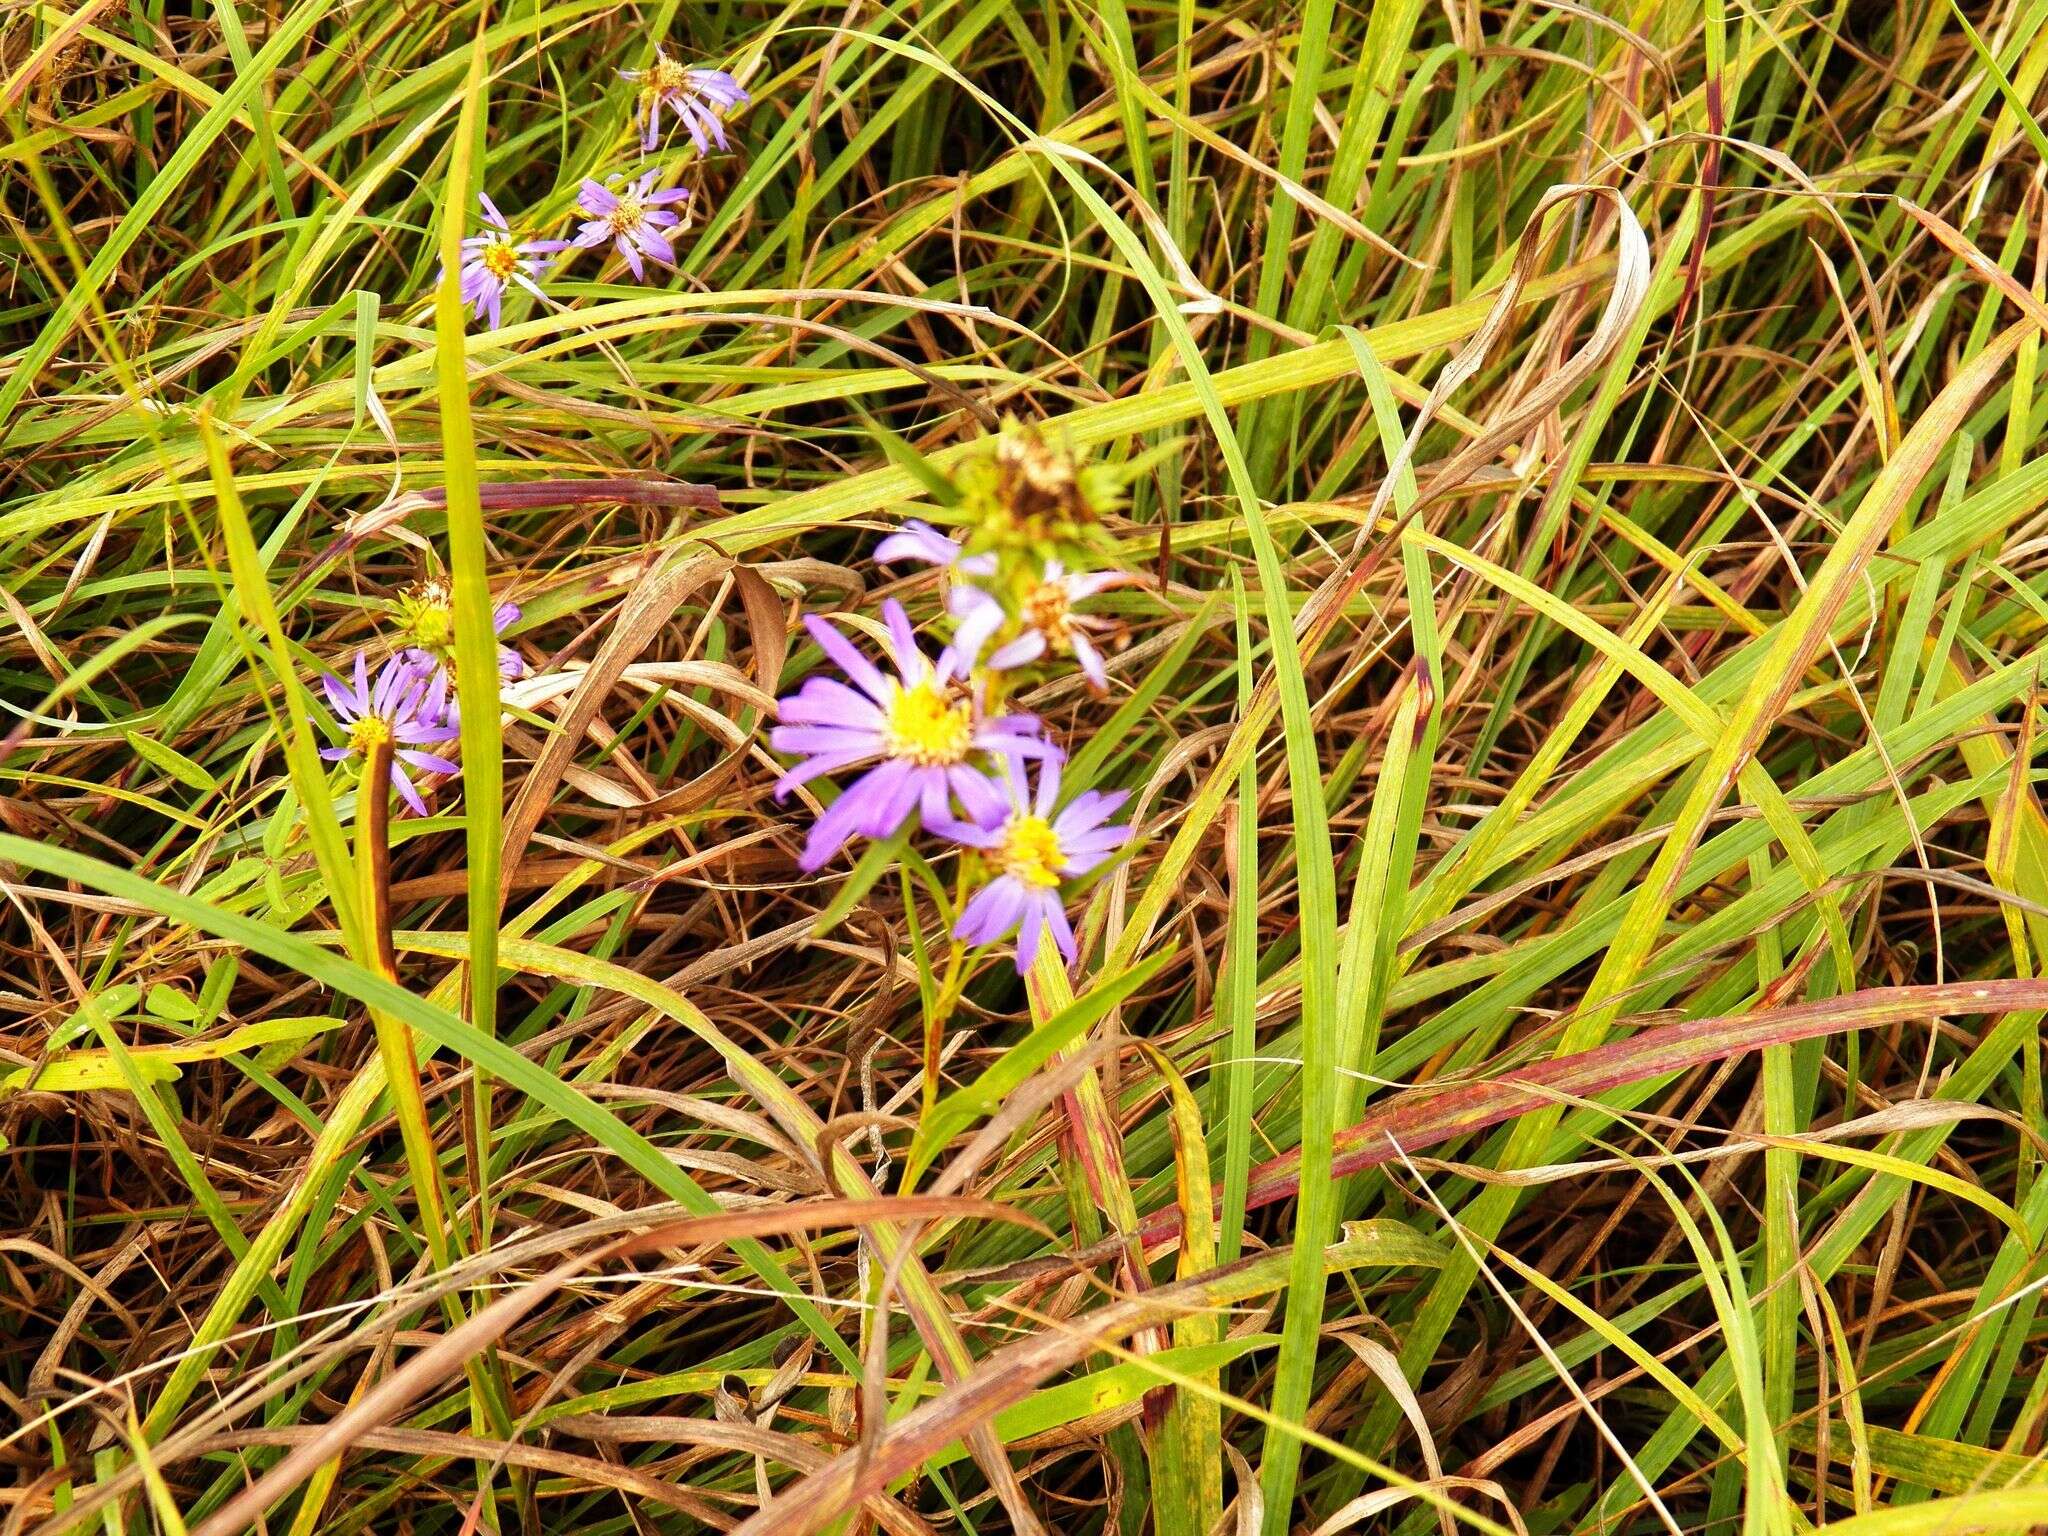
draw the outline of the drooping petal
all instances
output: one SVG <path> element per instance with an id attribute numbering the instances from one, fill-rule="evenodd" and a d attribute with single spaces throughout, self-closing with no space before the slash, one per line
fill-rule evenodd
<path id="1" fill-rule="evenodd" d="M 889 779 L 886 799 L 878 798 L 862 831 L 871 838 L 879 840 L 891 837 L 903 827 L 918 810 L 926 784 L 935 774 L 942 794 L 944 787 L 944 771 L 920 767 L 899 759 L 879 766 L 873 776 L 881 775 L 894 766 L 904 771 Z"/>
<path id="2" fill-rule="evenodd" d="M 1020 882 L 1009 876 L 999 876 L 974 894 L 963 909 L 954 929 L 955 936 L 969 943 L 980 944 L 992 943 L 1002 938 L 1016 923 L 1024 905 L 1024 891 Z"/>
<path id="3" fill-rule="evenodd" d="M 401 797 L 414 814 L 424 817 L 427 813 L 426 803 L 401 766 L 394 760 L 391 769 L 391 780 Z"/>
<path id="4" fill-rule="evenodd" d="M 949 770 L 948 780 L 953 792 L 972 822 L 984 829 L 993 829 L 1001 826 L 1006 819 L 1006 809 L 1002 794 L 982 770 L 962 763 Z"/>
<path id="5" fill-rule="evenodd" d="M 865 748 L 840 752 L 817 754 L 794 766 L 777 779 L 773 792 L 778 800 L 785 799 L 794 789 L 819 777 L 873 761 L 875 754 Z"/>
<path id="6" fill-rule="evenodd" d="M 1050 929 L 1056 944 L 1067 965 L 1071 966 L 1077 958 L 1077 947 L 1074 933 L 1056 892 L 1048 891 L 1038 907 L 1044 922 Z"/>
<path id="7" fill-rule="evenodd" d="M 1021 635 L 995 650 L 988 658 L 987 665 L 992 670 L 1007 670 L 1028 664 L 1042 656 L 1046 649 L 1046 639 L 1037 629 L 1027 629 Z"/>
<path id="8" fill-rule="evenodd" d="M 1099 694 L 1107 691 L 1108 680 L 1105 662 L 1100 652 L 1086 636 L 1077 629 L 1069 628 L 1069 638 L 1075 658 L 1092 689 Z"/>
<path id="9" fill-rule="evenodd" d="M 479 192 L 479 201 L 483 209 L 486 220 L 501 230 L 508 232 L 510 227 L 506 219 L 488 193 Z"/>
<path id="10" fill-rule="evenodd" d="M 857 831 L 869 808 L 872 792 L 866 789 L 871 773 L 849 786 L 812 826 L 799 861 L 804 872 L 813 873 L 824 866 Z"/>
<path id="11" fill-rule="evenodd" d="M 439 755 L 415 749 L 401 749 L 395 754 L 399 759 L 423 771 L 455 776 L 460 772 L 459 764 L 455 761 Z"/>
<path id="12" fill-rule="evenodd" d="M 353 720 L 357 712 L 354 699 L 346 684 L 332 674 L 323 674 L 321 678 L 322 690 L 332 711 L 345 723 Z"/>
<path id="13" fill-rule="evenodd" d="M 978 588 L 957 588 L 949 605 L 957 621 L 952 647 L 966 659 L 970 667 L 1005 619 L 1004 609 L 995 599 Z"/>
<path id="14" fill-rule="evenodd" d="M 1019 976 L 1028 976 L 1034 963 L 1038 946 L 1044 931 L 1045 924 L 1043 903 L 1033 896 L 1024 898 L 1018 924 L 1015 963 Z"/>
<path id="15" fill-rule="evenodd" d="M 970 820 L 963 821 L 947 816 L 935 819 L 927 812 L 925 822 L 927 828 L 960 845 L 986 850 L 997 848 L 1003 842 L 1005 819 L 999 813 L 984 822 L 975 817 L 975 807 L 968 805 Z"/>

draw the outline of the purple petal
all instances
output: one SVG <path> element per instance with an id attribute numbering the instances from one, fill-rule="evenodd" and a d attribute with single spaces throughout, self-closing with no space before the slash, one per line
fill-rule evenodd
<path id="1" fill-rule="evenodd" d="M 394 760 L 391 769 L 391 781 L 404 801 L 414 814 L 424 817 L 427 813 L 426 803 L 400 765 Z"/>
<path id="2" fill-rule="evenodd" d="M 1037 791 L 1032 808 L 1040 818 L 1049 818 L 1057 801 L 1062 775 L 1062 764 L 1057 758 L 1040 763 Z"/>
<path id="3" fill-rule="evenodd" d="M 953 641 L 953 647 L 972 662 L 1003 622 L 1005 617 L 1004 610 L 995 599 L 975 588 L 957 588 L 950 605 L 958 622 Z"/>
<path id="4" fill-rule="evenodd" d="M 881 733 L 829 725 L 780 725 L 770 733 L 770 744 L 774 751 L 789 755 L 805 755 L 823 752 L 836 753 L 863 750 L 879 754 L 886 743 Z"/>
<path id="5" fill-rule="evenodd" d="M 342 680 L 330 674 L 322 674 L 321 686 L 330 708 L 344 722 L 352 721 L 358 712 L 353 697 Z"/>
<path id="6" fill-rule="evenodd" d="M 877 563 L 888 564 L 909 559 L 940 567 L 951 567 L 961 554 L 959 544 L 941 534 L 929 524 L 920 520 L 910 520 L 901 530 L 884 538 L 877 546 L 873 557 Z"/>
<path id="7" fill-rule="evenodd" d="M 787 696 L 778 701 L 779 716 L 784 724 L 826 726 L 878 734 L 886 727 L 882 708 L 838 679 L 814 678 L 807 679 L 796 695 Z"/>
<path id="8" fill-rule="evenodd" d="M 1015 964 L 1019 976 L 1029 976 L 1045 926 L 1044 904 L 1034 894 L 1025 898 L 1018 925 Z"/>
<path id="9" fill-rule="evenodd" d="M 709 155 L 709 147 L 704 126 L 705 121 L 711 120 L 708 113 L 693 103 L 680 101 L 675 103 L 675 114 L 683 123 L 699 156 Z"/>
<path id="10" fill-rule="evenodd" d="M 618 206 L 619 200 L 613 191 L 594 179 L 587 178 L 581 183 L 577 205 L 580 211 L 602 218 L 611 214 Z"/>
<path id="11" fill-rule="evenodd" d="M 1038 659 L 1046 651 L 1046 640 L 1042 633 L 1034 629 L 1028 629 L 1015 639 L 998 648 L 988 657 L 987 666 L 992 670 L 1006 670 L 1021 666 Z"/>
<path id="12" fill-rule="evenodd" d="M 1071 967 L 1077 958 L 1077 949 L 1075 936 L 1065 912 L 1056 892 L 1047 891 L 1043 902 L 1039 907 L 1043 920 L 1050 928 L 1055 942 L 1066 964 Z"/>
<path id="13" fill-rule="evenodd" d="M 1007 809 L 1002 794 L 980 769 L 962 764 L 949 769 L 949 784 L 973 823 L 986 830 L 1000 827 L 1007 819 Z"/>
<path id="14" fill-rule="evenodd" d="M 640 253 L 635 244 L 622 235 L 617 242 L 617 248 L 636 280 L 645 281 L 645 269 Z"/>
<path id="15" fill-rule="evenodd" d="M 965 906 L 954 928 L 955 936 L 969 943 L 982 944 L 996 942 L 1015 925 L 1024 907 L 1024 890 L 1020 882 L 1009 876 L 999 876 L 974 894 Z"/>
<path id="16" fill-rule="evenodd" d="M 813 873 L 824 866 L 844 845 L 854 833 L 869 808 L 869 796 L 862 793 L 872 773 L 849 787 L 813 824 L 799 861 L 800 867 L 805 873 Z"/>
<path id="17" fill-rule="evenodd" d="M 999 753 L 1016 753 L 1023 756 L 1042 758 L 1064 758 L 1064 752 L 1054 743 L 1045 740 L 1038 735 L 1039 723 L 1035 717 L 1021 714 L 1000 717 L 983 723 L 976 729 L 974 744 L 983 750 Z"/>
<path id="18" fill-rule="evenodd" d="M 846 674 L 848 678 L 878 705 L 887 705 L 890 693 L 890 686 L 870 661 L 833 625 L 814 615 L 806 615 L 804 621 L 807 631 L 830 659 Z"/>
<path id="19" fill-rule="evenodd" d="M 875 755 L 872 751 L 863 749 L 836 753 L 819 754 L 793 767 L 779 778 L 773 789 L 778 800 L 786 798 L 791 791 L 812 779 L 871 761 Z"/>
<path id="20" fill-rule="evenodd" d="M 1106 665 L 1100 652 L 1086 636 L 1077 630 L 1069 629 L 1069 637 L 1074 655 L 1090 685 L 1096 693 L 1106 692 L 1108 687 Z"/>
<path id="21" fill-rule="evenodd" d="M 403 761 L 423 771 L 453 776 L 461 771 L 456 761 L 434 754 L 417 750 L 401 749 L 395 755 Z"/>
<path id="22" fill-rule="evenodd" d="M 487 221 L 503 231 L 509 232 L 509 224 L 495 203 L 487 193 L 479 192 L 479 200 Z"/>
<path id="23" fill-rule="evenodd" d="M 899 674 L 907 681 L 922 675 L 926 664 L 922 653 L 918 646 L 914 631 L 900 603 L 890 598 L 882 606 L 882 616 Z"/>
<path id="24" fill-rule="evenodd" d="M 1129 797 L 1126 791 L 1105 792 L 1089 790 L 1076 797 L 1054 820 L 1054 831 L 1064 840 L 1081 836 L 1096 829 L 1120 808 Z"/>
<path id="25" fill-rule="evenodd" d="M 908 770 L 892 793 L 886 809 L 878 809 L 868 831 L 869 836 L 880 839 L 891 836 L 910 821 L 934 789 L 943 814 L 946 792 L 946 775 L 943 767 L 908 765 Z"/>
<path id="26" fill-rule="evenodd" d="M 888 759 L 870 770 L 841 798 L 857 798 L 860 804 L 855 828 L 868 838 L 881 839 L 893 834 L 907 818 L 916 801 L 916 785 L 912 782 L 914 765 L 903 759 Z M 903 792 L 909 782 L 911 792 L 906 802 Z"/>
<path id="27" fill-rule="evenodd" d="M 927 812 L 924 826 L 956 844 L 984 850 L 994 849 L 1002 843 L 1005 829 L 1000 821 L 993 827 L 977 825 L 971 821 L 961 821 L 950 816 L 933 817 Z"/>
<path id="28" fill-rule="evenodd" d="M 353 755 L 354 749 L 346 746 L 319 748 L 319 756 L 324 760 L 330 762 L 337 762 L 345 760 Z"/>
<path id="29" fill-rule="evenodd" d="M 640 238 L 640 245 L 649 259 L 665 267 L 674 268 L 678 262 L 672 245 L 665 237 L 650 229 L 643 232 Z"/>

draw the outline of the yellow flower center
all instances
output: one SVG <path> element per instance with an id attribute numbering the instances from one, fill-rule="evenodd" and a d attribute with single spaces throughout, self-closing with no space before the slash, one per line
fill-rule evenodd
<path id="1" fill-rule="evenodd" d="M 629 193 L 619 193 L 615 208 L 607 215 L 607 225 L 614 235 L 631 233 L 640 228 L 645 218 L 645 208 L 639 197 Z"/>
<path id="2" fill-rule="evenodd" d="M 481 255 L 482 264 L 488 272 L 502 280 L 513 276 L 517 270 L 519 260 L 516 248 L 510 238 L 501 236 L 482 248 Z"/>
<path id="3" fill-rule="evenodd" d="M 1065 855 L 1056 833 L 1048 821 L 1036 814 L 1014 818 L 1007 831 L 998 854 L 1004 873 L 1028 885 L 1050 888 L 1060 884 L 1059 866 L 1065 862 Z"/>
<path id="4" fill-rule="evenodd" d="M 348 735 L 349 745 L 354 750 L 367 755 L 372 748 L 388 743 L 394 738 L 389 722 L 379 715 L 367 715 L 350 724 Z"/>
<path id="5" fill-rule="evenodd" d="M 897 687 L 886 709 L 885 728 L 890 754 L 922 766 L 947 766 L 964 761 L 972 746 L 973 723 L 968 703 L 949 699 L 937 686 L 927 679 L 909 687 Z"/>
<path id="6" fill-rule="evenodd" d="M 650 94 L 657 96 L 681 91 L 688 84 L 687 66 L 663 56 L 657 59 L 646 75 L 644 89 Z"/>
<path id="7" fill-rule="evenodd" d="M 402 593 L 399 599 L 399 622 L 406 635 L 420 647 L 431 650 L 447 647 L 453 640 L 452 598 L 447 586 L 437 579 L 422 582 Z"/>
<path id="8" fill-rule="evenodd" d="M 1065 583 L 1057 581 L 1043 581 L 1038 584 L 1024 600 L 1023 614 L 1026 624 L 1043 635 L 1049 643 L 1060 648 L 1071 648 L 1071 631 L 1070 626 L 1071 604 Z"/>

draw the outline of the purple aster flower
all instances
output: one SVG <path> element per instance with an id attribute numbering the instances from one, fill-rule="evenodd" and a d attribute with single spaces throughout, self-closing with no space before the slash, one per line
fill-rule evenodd
<path id="1" fill-rule="evenodd" d="M 439 579 L 428 579 L 403 592 L 398 599 L 399 624 L 413 643 L 398 653 L 428 681 L 421 705 L 422 719 L 455 722 L 457 715 L 451 692 L 452 677 L 446 663 L 453 644 L 453 604 L 448 585 Z M 501 681 L 510 682 L 525 677 L 529 671 L 523 657 L 511 646 L 499 645 L 498 668 Z M 519 604 L 503 600 L 493 609 L 493 633 L 500 636 L 523 615 Z"/>
<path id="2" fill-rule="evenodd" d="M 347 745 L 321 749 L 321 757 L 332 762 L 368 754 L 373 747 L 390 744 L 390 781 L 412 812 L 425 816 L 426 804 L 404 769 L 408 765 L 423 772 L 455 775 L 459 764 L 425 748 L 453 740 L 459 732 L 451 719 L 427 719 L 422 707 L 430 688 L 426 674 L 403 655 L 391 657 L 371 682 L 365 653 L 356 653 L 352 685 L 330 674 L 322 677 L 323 692 L 338 721 L 346 727 Z"/>
<path id="3" fill-rule="evenodd" d="M 993 575 L 996 569 L 996 558 L 990 554 L 962 558 L 962 545 L 922 520 L 911 519 L 896 533 L 885 537 L 877 547 L 873 559 L 882 564 L 913 560 L 968 576 L 985 577 Z"/>
<path id="4" fill-rule="evenodd" d="M 918 811 L 929 825 L 951 824 L 954 797 L 977 823 L 1002 812 L 1002 796 L 975 757 L 988 753 L 1042 757 L 1057 751 L 1039 736 L 1039 721 L 1026 713 L 984 717 L 960 656 L 949 648 L 934 662 L 923 654 L 901 605 L 891 600 L 882 606 L 897 676 L 887 677 L 833 625 L 813 615 L 804 619 L 811 636 L 853 684 L 826 677 L 808 678 L 797 693 L 779 700 L 780 724 L 770 736 L 774 750 L 803 758 L 777 781 L 778 798 L 821 774 L 868 767 L 817 820 L 807 840 L 800 864 L 807 873 L 822 867 L 855 833 L 878 839 L 893 835 Z"/>
<path id="5" fill-rule="evenodd" d="M 1131 835 L 1130 825 L 1105 825 L 1126 799 L 1125 793 L 1085 792 L 1056 812 L 1062 770 L 1056 758 L 1041 762 L 1035 795 L 1030 792 L 1023 761 L 1013 758 L 1007 761 L 1003 784 L 1007 802 L 999 816 L 939 828 L 952 840 L 985 851 L 1000 872 L 970 898 L 954 928 L 955 937 L 973 944 L 993 943 L 1016 931 L 1016 970 L 1028 975 L 1043 937 L 1048 931 L 1069 966 L 1076 958 L 1076 943 L 1060 894 L 1061 881 L 1089 873 L 1108 859 Z"/>
<path id="6" fill-rule="evenodd" d="M 986 664 L 992 671 L 1020 667 L 1051 653 L 1072 654 L 1093 688 L 1100 693 L 1108 687 L 1105 660 L 1088 632 L 1110 629 L 1111 620 L 1075 612 L 1076 603 L 1131 579 L 1123 572 L 1067 574 L 1058 559 L 1047 562 L 1042 578 L 1023 599 L 1021 632 L 989 654 Z M 963 586 L 954 589 L 949 606 L 958 623 L 954 644 L 965 654 L 975 658 L 1006 621 L 1006 610 L 996 598 L 977 588 Z"/>
<path id="7" fill-rule="evenodd" d="M 729 147 L 721 116 L 751 99 L 733 76 L 723 70 L 690 67 L 670 58 L 657 46 L 655 60 L 648 70 L 620 70 L 620 78 L 640 85 L 636 116 L 642 130 L 642 152 L 651 154 L 660 142 L 662 109 L 667 106 L 688 132 L 700 156 L 707 155 L 712 141 L 723 151 Z"/>
<path id="8" fill-rule="evenodd" d="M 508 283 L 517 283 L 539 298 L 546 298 L 535 280 L 547 270 L 553 255 L 569 247 L 566 241 L 514 241 L 506 218 L 487 194 L 478 195 L 488 230 L 461 241 L 460 296 L 472 315 L 486 317 L 490 330 L 500 326 L 502 302 Z"/>
<path id="9" fill-rule="evenodd" d="M 667 205 L 687 200 L 689 193 L 685 188 L 653 189 L 658 172 L 650 170 L 636 180 L 622 183 L 614 176 L 611 186 L 589 178 L 583 182 L 576 207 L 588 218 L 571 244 L 583 248 L 596 248 L 611 240 L 638 281 L 646 278 L 643 258 L 672 269 L 676 264 L 676 254 L 666 232 L 681 224 L 680 216 Z"/>

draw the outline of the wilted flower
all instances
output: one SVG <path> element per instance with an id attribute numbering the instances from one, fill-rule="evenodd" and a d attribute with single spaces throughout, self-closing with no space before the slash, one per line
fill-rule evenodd
<path id="1" fill-rule="evenodd" d="M 1020 632 L 990 653 L 985 664 L 994 671 L 1023 666 L 1048 654 L 1072 654 L 1092 687 L 1099 692 L 1107 687 L 1106 662 L 1087 632 L 1113 628 L 1111 620 L 1075 612 L 1075 604 L 1129 579 L 1119 572 L 1068 574 L 1059 560 L 1049 560 L 1040 579 L 1028 588 L 1021 603 Z M 1000 600 L 979 588 L 963 586 L 955 589 L 949 605 L 958 622 L 954 643 L 965 654 L 974 658 L 1010 617 Z"/>
<path id="2" fill-rule="evenodd" d="M 1131 835 L 1129 825 L 1104 825 L 1127 798 L 1122 792 L 1087 791 L 1056 812 L 1062 773 L 1057 758 L 1041 762 L 1035 794 L 1031 792 L 1022 760 L 1008 759 L 1002 779 L 1006 802 L 995 816 L 976 818 L 975 824 L 942 826 L 939 830 L 952 840 L 983 851 L 999 872 L 969 900 L 954 928 L 955 937 L 973 944 L 993 943 L 1016 930 L 1016 970 L 1028 975 L 1043 936 L 1049 931 L 1068 965 L 1076 959 L 1076 942 L 1060 894 L 1061 881 L 1087 874 L 1106 861 Z"/>
<path id="3" fill-rule="evenodd" d="M 503 297 L 508 283 L 517 283 L 537 297 L 546 298 L 534 280 L 546 271 L 554 254 L 568 248 L 568 242 L 558 240 L 515 242 L 507 221 L 488 194 L 478 194 L 485 221 L 491 228 L 484 233 L 463 239 L 459 295 L 472 314 L 484 316 L 492 330 L 500 325 Z"/>
<path id="4" fill-rule="evenodd" d="M 401 592 L 397 600 L 398 624 L 408 644 L 399 654 L 427 680 L 421 707 L 422 719 L 455 721 L 456 712 L 451 694 L 454 624 L 452 595 L 445 580 L 430 577 Z M 501 644 L 498 649 L 498 671 L 502 681 L 515 681 L 527 675 L 527 663 L 514 648 Z M 493 608 L 493 633 L 500 636 L 521 617 L 522 610 L 517 603 L 502 601 Z"/>
<path id="5" fill-rule="evenodd" d="M 960 499 L 957 508 L 968 530 L 962 547 L 971 554 L 992 553 L 997 557 L 1004 587 L 1014 584 L 1020 567 L 1035 571 L 1056 558 L 1079 568 L 1114 556 L 1115 546 L 1103 518 L 1124 502 L 1124 481 L 1134 468 L 1086 462 L 1036 428 L 1012 417 L 955 467 L 950 477 Z"/>
<path id="6" fill-rule="evenodd" d="M 429 676 L 405 655 L 393 656 L 371 681 L 365 653 L 356 653 L 352 685 L 330 674 L 322 676 L 323 692 L 336 717 L 346 730 L 347 745 L 321 749 L 321 757 L 332 762 L 368 755 L 377 746 L 390 747 L 390 782 L 414 813 L 426 815 L 426 804 L 405 771 L 406 764 L 427 773 L 455 774 L 459 764 L 424 748 L 454 740 L 459 730 L 450 718 L 429 718 L 423 707 L 430 690 Z"/>
<path id="7" fill-rule="evenodd" d="M 680 216 L 668 206 L 688 199 L 687 188 L 654 189 L 657 172 L 650 170 L 635 180 L 622 183 L 614 176 L 611 186 L 589 178 L 583 181 L 576 206 L 588 218 L 571 244 L 581 248 L 596 248 L 611 240 L 637 280 L 646 278 L 643 258 L 673 269 L 677 257 L 666 232 L 681 224 Z"/>
<path id="8" fill-rule="evenodd" d="M 722 70 L 690 67 L 670 58 L 657 46 L 655 60 L 647 70 L 619 70 L 621 78 L 640 85 L 635 119 L 641 122 L 643 153 L 653 153 L 660 140 L 660 118 L 664 107 L 670 108 L 689 134 L 700 156 L 708 154 L 710 141 L 723 150 L 729 147 L 720 115 L 751 100 L 732 75 Z"/>
<path id="9" fill-rule="evenodd" d="M 974 823 L 1002 813 L 1002 796 L 975 758 L 987 753 L 1040 757 L 1055 751 L 1040 738 L 1037 718 L 1022 713 L 987 717 L 964 679 L 966 668 L 959 654 L 949 648 L 934 662 L 923 654 L 902 607 L 892 600 L 882 606 L 897 676 L 887 677 L 833 625 L 813 615 L 804 619 L 810 634 L 853 684 L 815 676 L 778 704 L 781 723 L 770 736 L 774 750 L 802 758 L 776 784 L 778 797 L 822 774 L 868 767 L 814 823 L 800 862 L 807 872 L 820 868 L 856 833 L 873 838 L 890 837 L 919 811 L 929 826 L 952 822 L 951 803 L 956 796 Z"/>

